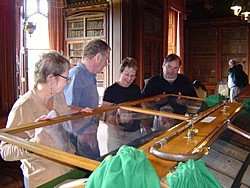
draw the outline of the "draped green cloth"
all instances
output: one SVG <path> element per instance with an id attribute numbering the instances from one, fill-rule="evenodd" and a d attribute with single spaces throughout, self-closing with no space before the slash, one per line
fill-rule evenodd
<path id="1" fill-rule="evenodd" d="M 205 98 L 205 100 L 204 100 L 208 108 L 209 108 L 215 105 L 224 100 L 225 100 L 225 96 L 224 96 L 220 94 L 216 95 L 212 95 Z"/>
<path id="2" fill-rule="evenodd" d="M 250 109 L 250 99 L 245 99 L 243 102 L 244 108 L 249 111 Z"/>
<path id="3" fill-rule="evenodd" d="M 204 163 L 203 159 L 196 160 L 190 159 L 185 163 L 181 162 L 180 161 L 176 169 L 173 173 L 167 175 L 166 178 L 169 188 L 222 188 L 222 186 L 220 183 L 207 168 Z"/>
<path id="4" fill-rule="evenodd" d="M 111 157 L 108 159 L 103 160 L 99 167 L 92 173 L 87 182 L 86 188 L 118 188 L 116 187 L 123 188 L 160 188 L 160 182 L 158 177 L 152 165 L 147 158 L 145 152 L 132 147 L 127 146 L 123 145 L 118 151 L 116 155 Z"/>

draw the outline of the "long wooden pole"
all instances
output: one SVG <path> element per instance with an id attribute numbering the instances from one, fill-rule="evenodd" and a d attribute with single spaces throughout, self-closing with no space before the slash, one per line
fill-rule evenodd
<path id="1" fill-rule="evenodd" d="M 175 119 L 184 120 L 185 120 L 185 121 L 189 119 L 189 117 L 183 115 L 177 114 L 166 112 L 154 110 L 146 108 L 135 107 L 127 106 L 120 106 L 120 109 L 127 110 L 135 112 L 142 113 L 146 114 L 159 116 L 171 118 Z"/>
<path id="2" fill-rule="evenodd" d="M 36 154 L 37 155 L 50 159 L 58 162 L 68 164 L 66 165 L 77 167 L 75 166 L 88 170 L 93 171 L 99 166 L 100 162 L 86 158 L 69 153 L 62 151 L 37 143 L 28 141 L 24 139 L 5 133 L 0 133 L 0 140 L 17 146 L 20 148 L 26 149 L 28 151 Z"/>

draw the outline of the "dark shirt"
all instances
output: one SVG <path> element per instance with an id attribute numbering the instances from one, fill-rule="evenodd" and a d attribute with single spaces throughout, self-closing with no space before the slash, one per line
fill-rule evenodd
<path id="1" fill-rule="evenodd" d="M 141 92 L 139 86 L 135 84 L 132 84 L 128 87 L 123 87 L 118 84 L 119 83 L 114 83 L 114 84 L 110 86 L 107 88 L 106 89 L 104 93 L 103 101 L 105 101 L 116 104 L 127 102 L 141 98 Z M 136 131 L 140 129 L 140 120 L 134 120 L 127 123 L 119 123 L 119 124 L 124 131 L 127 132 L 132 132 Z M 117 118 L 119 118 L 121 114 L 117 114 Z M 131 113 L 133 117 L 133 113 L 131 111 Z"/>
<path id="2" fill-rule="evenodd" d="M 114 84 L 110 86 L 107 88 L 106 89 L 104 93 L 103 101 L 105 101 L 116 104 L 122 103 L 134 100 L 142 98 L 141 97 L 141 92 L 139 86 L 135 84 L 132 84 L 128 87 L 123 87 L 118 84 L 119 83 L 114 83 Z"/>
<path id="3" fill-rule="evenodd" d="M 240 72 L 240 78 L 241 82 L 239 88 L 242 89 L 246 87 L 249 83 L 248 76 L 243 70 L 241 74 Z"/>
<path id="4" fill-rule="evenodd" d="M 186 76 L 182 74 L 178 74 L 177 78 L 175 79 L 173 83 L 170 83 L 166 80 L 164 78 L 162 74 L 161 74 L 153 76 L 149 79 L 142 92 L 143 97 L 148 97 L 157 95 L 165 93 L 170 94 L 177 94 L 181 93 L 181 95 L 189 96 L 193 97 L 197 97 L 196 91 L 195 90 L 191 82 Z M 181 105 L 176 102 L 176 97 L 169 97 L 168 101 L 169 105 L 173 108 L 174 112 L 179 114 L 183 114 L 187 113 L 187 109 L 186 105 Z"/>
<path id="5" fill-rule="evenodd" d="M 181 95 L 189 96 L 193 97 L 197 97 L 197 95 L 191 82 L 185 75 L 181 74 L 179 74 L 173 83 L 170 83 L 166 80 L 164 78 L 162 74 L 161 74 L 153 76 L 149 79 L 142 92 L 143 97 L 148 97 L 157 95 L 165 93 L 170 94 L 177 94 L 181 93 Z"/>
<path id="6" fill-rule="evenodd" d="M 247 74 L 243 71 L 242 65 L 238 64 L 240 65 L 236 65 L 229 69 L 229 76 L 231 76 L 232 80 L 234 86 L 239 87 L 237 88 L 242 89 L 248 85 L 248 78 Z"/>

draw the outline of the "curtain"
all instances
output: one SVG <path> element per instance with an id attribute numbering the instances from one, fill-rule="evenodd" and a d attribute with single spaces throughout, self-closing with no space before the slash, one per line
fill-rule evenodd
<path id="1" fill-rule="evenodd" d="M 0 23 L 1 27 L 0 42 L 0 53 L 1 51 L 0 60 L 1 67 L 0 70 L 0 116 L 5 115 L 7 115 L 13 104 L 15 99 L 15 89 L 16 91 L 15 82 L 15 59 L 16 55 L 15 44 L 15 34 L 16 30 L 15 23 L 15 1 L 5 0 L 1 0 L 0 3 Z"/>
<path id="2" fill-rule="evenodd" d="M 64 24 L 63 7 L 64 9 L 67 5 L 67 4 L 66 0 L 48 0 L 48 21 L 49 27 L 48 25 L 49 31 L 49 41 L 50 49 L 55 50 L 59 52 L 64 53 Z"/>
<path id="3" fill-rule="evenodd" d="M 168 11 L 171 7 L 172 8 L 178 12 L 179 12 L 179 20 L 176 22 L 179 23 L 179 28 L 180 46 L 180 56 L 184 63 L 183 64 L 180 68 L 180 72 L 183 73 L 184 73 L 185 68 L 184 53 L 184 20 L 186 19 L 185 2 L 186 1 L 180 0 L 168 0 Z"/>

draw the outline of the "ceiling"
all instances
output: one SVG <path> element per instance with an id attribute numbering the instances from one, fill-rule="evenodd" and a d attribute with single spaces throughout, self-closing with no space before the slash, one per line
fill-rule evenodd
<path id="1" fill-rule="evenodd" d="M 186 4 L 187 21 L 188 20 L 195 20 L 214 19 L 221 18 L 234 17 L 233 12 L 230 8 L 233 1 L 234 0 L 185 0 Z M 106 0 L 104 0 L 67 0 L 68 5 L 77 4 L 87 3 L 102 2 Z"/>
<path id="2" fill-rule="evenodd" d="M 233 1 L 234 0 L 186 0 L 186 7 L 187 19 L 190 20 L 195 20 L 212 19 L 221 18 L 234 17 L 233 12 L 230 8 Z"/>

